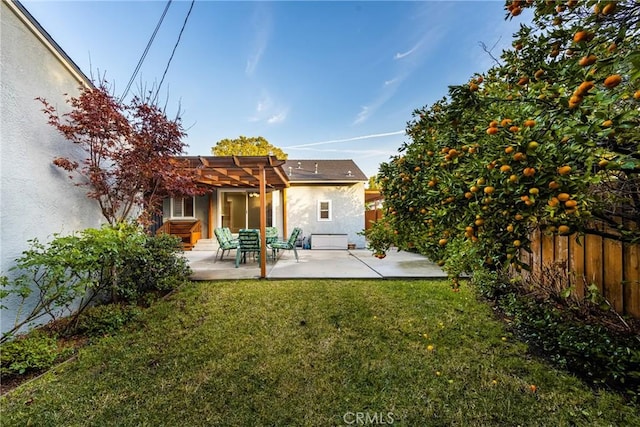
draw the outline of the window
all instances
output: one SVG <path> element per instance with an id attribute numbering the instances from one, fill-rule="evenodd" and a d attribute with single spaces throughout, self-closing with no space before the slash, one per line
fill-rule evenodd
<path id="1" fill-rule="evenodd" d="M 193 218 L 195 209 L 194 210 L 195 201 L 193 197 L 183 197 L 179 198 L 171 198 L 171 218 Z"/>
<path id="2" fill-rule="evenodd" d="M 331 221 L 332 219 L 332 205 L 330 200 L 321 200 L 319 201 L 318 202 L 318 221 Z"/>

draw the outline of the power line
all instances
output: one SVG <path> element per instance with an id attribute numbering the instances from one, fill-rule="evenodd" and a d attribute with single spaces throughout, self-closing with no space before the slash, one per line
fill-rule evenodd
<path id="1" fill-rule="evenodd" d="M 154 97 L 152 102 L 155 102 L 158 96 L 159 92 L 164 80 L 177 48 L 180 42 L 182 35 L 187 23 L 196 0 L 192 0 L 190 7 L 184 21 L 177 40 L 175 44 L 163 74 L 160 82 L 158 86 Z"/>
<path id="2" fill-rule="evenodd" d="M 168 0 L 164 10 L 146 47 L 131 77 L 121 98 L 124 99 L 128 93 L 145 59 L 150 48 L 161 25 L 163 21 L 172 2 L 172 0 Z"/>

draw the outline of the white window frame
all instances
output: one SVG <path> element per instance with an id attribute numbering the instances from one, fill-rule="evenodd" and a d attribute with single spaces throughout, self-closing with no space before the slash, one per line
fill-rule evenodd
<path id="1" fill-rule="evenodd" d="M 317 221 L 321 221 L 325 222 L 332 221 L 333 212 L 332 205 L 332 201 L 330 200 L 318 200 L 317 205 Z M 326 212 L 324 211 L 328 211 L 328 218 L 322 218 L 322 212 Z M 323 203 L 327 203 L 328 207 L 328 209 L 322 209 L 322 205 Z"/>
<path id="2" fill-rule="evenodd" d="M 196 210 L 195 209 L 195 197 L 191 197 L 192 203 L 192 208 L 193 216 L 184 216 L 184 200 L 189 197 L 179 197 L 173 198 L 173 196 L 170 200 L 170 219 L 194 219 Z M 176 209 L 179 200 L 181 207 L 181 211 L 182 215 L 176 215 L 175 207 Z"/>

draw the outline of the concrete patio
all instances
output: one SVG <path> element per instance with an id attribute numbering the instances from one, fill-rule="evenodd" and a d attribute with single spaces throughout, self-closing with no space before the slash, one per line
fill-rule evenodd
<path id="1" fill-rule="evenodd" d="M 267 264 L 267 279 L 322 279 L 337 278 L 346 279 L 443 278 L 447 277 L 440 267 L 423 256 L 393 249 L 388 252 L 386 257 L 382 259 L 375 258 L 370 251 L 365 249 L 345 250 L 306 250 L 298 249 L 299 262 L 296 262 L 293 251 L 283 251 L 275 262 L 271 259 Z M 235 250 L 221 260 L 216 260 L 216 251 L 190 251 L 184 253 L 193 271 L 191 280 L 209 280 L 254 279 L 260 277 L 260 269 L 257 261 L 248 256 L 247 263 L 235 268 Z"/>

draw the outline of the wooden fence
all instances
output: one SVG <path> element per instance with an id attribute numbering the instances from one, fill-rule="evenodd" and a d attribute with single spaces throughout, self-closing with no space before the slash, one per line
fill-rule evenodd
<path id="1" fill-rule="evenodd" d="M 640 244 L 628 244 L 612 238 L 607 238 L 592 234 L 588 234 L 580 237 L 576 235 L 564 236 L 552 236 L 536 231 L 532 236 L 531 253 L 523 252 L 521 260 L 529 264 L 532 268 L 531 274 L 541 274 L 545 268 L 551 265 L 564 271 L 570 279 L 575 288 L 576 297 L 583 297 L 587 288 L 592 284 L 596 285 L 601 293 L 618 313 L 640 318 Z"/>
<path id="2" fill-rule="evenodd" d="M 382 209 L 373 209 L 369 210 L 365 210 L 365 230 L 367 230 L 371 227 L 371 223 L 376 221 L 382 218 L 383 214 Z"/>

